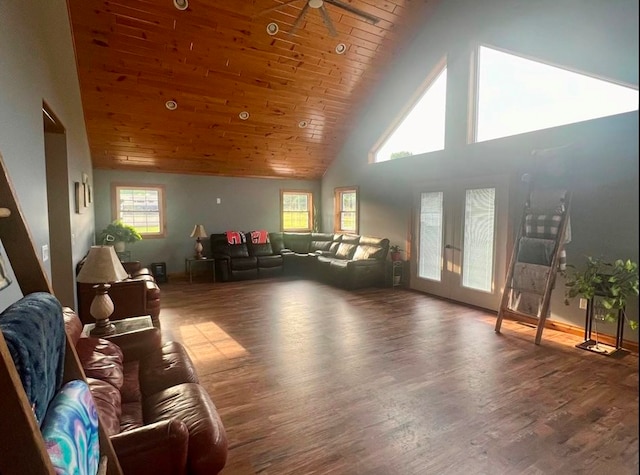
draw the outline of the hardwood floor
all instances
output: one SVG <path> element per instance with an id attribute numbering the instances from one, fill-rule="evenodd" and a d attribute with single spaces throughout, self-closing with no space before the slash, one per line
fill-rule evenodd
<path id="1" fill-rule="evenodd" d="M 225 474 L 592 474 L 638 474 L 638 357 L 632 353 L 619 361 L 572 347 L 580 339 L 545 329 L 541 347 L 533 344 L 535 329 L 505 320 L 501 336 L 494 333 L 495 315 L 400 289 L 368 289 L 350 292 L 306 280 L 269 279 L 234 283 L 162 283 L 162 321 L 164 338 L 182 341 L 188 349 L 226 427 L 230 448 Z"/>

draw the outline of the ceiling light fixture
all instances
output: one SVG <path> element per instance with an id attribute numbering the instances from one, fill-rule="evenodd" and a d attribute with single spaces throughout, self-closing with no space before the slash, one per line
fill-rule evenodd
<path id="1" fill-rule="evenodd" d="M 188 0 L 173 0 L 173 3 L 176 9 L 183 11 L 187 9 L 188 7 Z"/>
<path id="2" fill-rule="evenodd" d="M 309 123 L 305 120 L 303 120 L 299 122 L 298 125 L 299 128 L 306 128 L 308 124 Z"/>
<path id="3" fill-rule="evenodd" d="M 247 111 L 243 111 L 239 113 L 239 118 L 242 120 L 247 120 L 249 117 L 249 113 Z"/>
<path id="4" fill-rule="evenodd" d="M 268 34 L 273 36 L 274 35 L 278 33 L 279 29 L 278 25 L 276 23 L 272 22 L 273 23 L 269 23 L 266 28 Z"/>
<path id="5" fill-rule="evenodd" d="M 168 110 L 173 110 L 177 109 L 177 102 L 174 100 L 170 100 L 166 101 L 165 105 Z"/>
<path id="6" fill-rule="evenodd" d="M 346 50 L 346 46 L 344 43 L 340 43 L 336 46 L 335 50 L 337 54 L 343 54 Z"/>

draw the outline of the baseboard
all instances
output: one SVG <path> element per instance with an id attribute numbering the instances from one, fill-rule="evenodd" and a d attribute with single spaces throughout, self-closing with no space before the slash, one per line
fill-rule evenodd
<path id="1" fill-rule="evenodd" d="M 584 328 L 569 324 L 546 319 L 545 327 L 562 332 L 579 336 L 584 338 Z M 538 319 L 534 317 L 530 317 L 525 315 L 507 310 L 504 311 L 504 316 L 512 320 L 519 321 L 537 326 Z M 627 340 L 623 340 L 622 347 L 625 349 L 637 354 L 639 349 L 638 342 Z M 601 342 L 605 344 L 615 346 L 616 340 L 614 336 L 599 333 L 598 337 Z"/>

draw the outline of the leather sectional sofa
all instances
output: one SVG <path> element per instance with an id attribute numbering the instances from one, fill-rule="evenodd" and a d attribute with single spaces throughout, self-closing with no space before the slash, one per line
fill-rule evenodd
<path id="1" fill-rule="evenodd" d="M 65 329 L 70 343 L 74 345 L 96 405 L 100 421 L 112 443 L 124 475 L 137 475 L 149 473 L 156 475 L 188 474 L 193 475 L 215 475 L 225 467 L 228 452 L 226 433 L 216 408 L 206 391 L 198 382 L 198 376 L 185 348 L 177 342 L 162 343 L 159 329 L 153 328 L 112 336 L 108 340 L 82 336 L 82 322 L 72 309 L 64 308 Z"/>
<path id="2" fill-rule="evenodd" d="M 148 268 L 142 267 L 139 261 L 122 263 L 130 277 L 122 281 L 111 284 L 109 294 L 114 304 L 114 311 L 109 320 L 117 320 L 137 316 L 150 315 L 154 326 L 160 329 L 160 290 L 152 274 Z M 90 315 L 90 307 L 95 295 L 93 284 L 77 283 L 78 314 L 83 324 L 95 323 L 95 319 Z M 76 276 L 84 262 L 84 258 L 76 267 Z"/>
<path id="3" fill-rule="evenodd" d="M 277 275 L 295 275 L 313 278 L 349 289 L 384 285 L 385 277 L 385 264 L 389 246 L 389 239 L 357 235 L 322 233 L 305 233 L 273 232 L 269 235 L 269 242 L 265 244 L 253 244 L 249 237 L 250 233 L 246 233 L 248 243 L 229 244 L 225 233 L 211 234 L 210 241 L 212 256 L 215 260 L 217 278 L 221 281 L 252 279 Z"/>

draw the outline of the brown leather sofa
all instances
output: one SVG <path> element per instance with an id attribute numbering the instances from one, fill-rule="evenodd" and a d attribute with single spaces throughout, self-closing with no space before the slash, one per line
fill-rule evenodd
<path id="1" fill-rule="evenodd" d="M 107 340 L 82 336 L 83 325 L 73 310 L 66 308 L 64 312 L 66 331 L 70 342 L 75 346 L 98 410 L 100 421 L 110 438 L 125 475 L 174 475 L 179 474 L 202 475 L 215 475 L 223 469 L 227 456 L 227 438 L 222 422 L 210 397 L 198 381 L 197 373 L 184 347 L 176 342 L 161 343 L 160 331 L 155 327 L 111 337 Z"/>
<path id="2" fill-rule="evenodd" d="M 148 268 L 142 267 L 139 261 L 122 263 L 130 277 L 122 281 L 111 284 L 109 294 L 114 304 L 114 311 L 109 319 L 116 320 L 136 316 L 150 315 L 156 328 L 160 328 L 160 289 Z M 77 283 L 78 314 L 83 324 L 94 323 L 95 319 L 90 315 L 90 307 L 95 294 L 94 284 Z M 76 276 L 84 262 L 84 258 L 76 267 Z"/>

